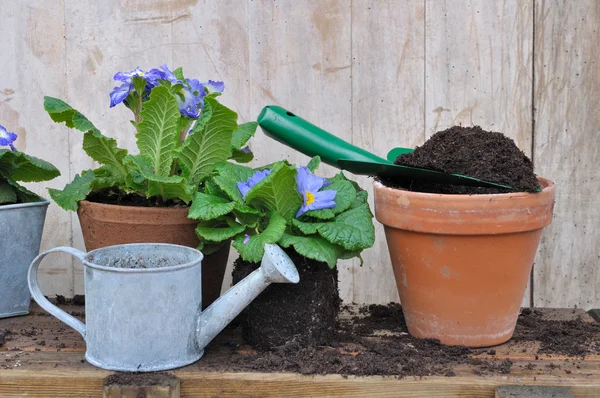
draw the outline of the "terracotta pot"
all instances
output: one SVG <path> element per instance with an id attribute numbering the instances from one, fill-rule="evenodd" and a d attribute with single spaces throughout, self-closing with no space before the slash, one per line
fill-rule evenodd
<path id="1" fill-rule="evenodd" d="M 402 306 L 409 332 L 415 337 L 439 339 L 442 344 L 480 347 L 501 344 L 512 337 L 542 231 L 551 222 L 554 202 L 554 184 L 546 179 L 539 178 L 543 191 L 535 194 L 521 193 L 486 195 L 448 195 L 420 193 L 390 188 L 374 181 L 375 212 L 377 220 L 383 224 Z"/>
<path id="2" fill-rule="evenodd" d="M 197 248 L 199 241 L 195 231 L 198 222 L 187 218 L 188 208 L 163 208 L 124 206 L 104 204 L 86 201 L 79 201 L 78 214 L 87 251 L 113 245 L 131 243 L 166 243 L 175 244 Z M 205 256 L 202 262 L 202 302 L 204 309 L 219 297 L 229 254 L 229 245 L 226 241 L 219 250 L 212 254 Z"/>

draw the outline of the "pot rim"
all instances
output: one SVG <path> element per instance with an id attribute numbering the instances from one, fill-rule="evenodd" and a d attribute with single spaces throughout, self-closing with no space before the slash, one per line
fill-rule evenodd
<path id="1" fill-rule="evenodd" d="M 139 206 L 120 205 L 114 204 L 108 204 L 97 202 L 90 201 L 86 200 L 82 200 L 78 202 L 78 205 L 82 203 L 89 206 L 95 206 L 108 208 L 129 209 L 142 209 L 149 212 L 154 212 L 177 211 L 184 211 L 188 212 L 191 206 L 179 207 L 161 207 Z"/>
<path id="2" fill-rule="evenodd" d="M 398 229 L 425 233 L 459 235 L 494 235 L 529 231 L 543 228 L 551 223 L 555 196 L 555 187 L 551 181 L 538 176 L 542 188 L 541 192 L 533 193 L 521 192 L 517 193 L 470 195 L 422 193 L 387 187 L 377 180 L 373 182 L 376 219 L 385 226 Z"/>
<path id="3" fill-rule="evenodd" d="M 51 202 L 46 199 L 44 197 L 42 201 L 34 202 L 21 203 L 4 205 L 0 205 L 0 210 L 8 210 L 22 208 L 33 207 L 44 206 L 48 206 Z"/>
<path id="4" fill-rule="evenodd" d="M 135 274 L 169 272 L 192 267 L 200 264 L 204 258 L 204 254 L 195 248 L 180 245 L 163 243 L 133 243 L 129 244 L 123 244 L 107 246 L 89 251 L 81 258 L 81 262 L 86 266 L 96 269 L 109 272 L 126 273 L 131 273 Z M 129 247 L 140 246 L 155 246 L 174 247 L 179 249 L 183 249 L 194 252 L 194 254 L 198 254 L 198 258 L 195 259 L 186 263 L 163 267 L 151 268 L 124 268 L 110 267 L 92 263 L 89 259 L 90 257 L 98 252 L 112 248 L 118 246 L 125 246 Z"/>
<path id="5" fill-rule="evenodd" d="M 542 186 L 542 191 L 533 193 L 529 192 L 514 192 L 494 194 L 452 194 L 430 193 L 411 191 L 400 188 L 393 188 L 386 185 L 375 179 L 373 184 L 377 189 L 384 190 L 405 192 L 408 195 L 427 200 L 438 199 L 441 197 L 446 197 L 455 201 L 480 201 L 494 199 L 513 199 L 536 195 L 540 195 L 554 189 L 554 183 L 547 179 L 539 176 L 535 176 Z"/>

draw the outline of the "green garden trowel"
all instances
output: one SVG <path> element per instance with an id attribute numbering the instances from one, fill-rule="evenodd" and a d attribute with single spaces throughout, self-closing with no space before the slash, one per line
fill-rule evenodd
<path id="1" fill-rule="evenodd" d="M 308 156 L 319 156 L 323 162 L 338 168 L 355 174 L 397 179 L 401 178 L 428 182 L 432 183 L 512 189 L 511 187 L 457 174 L 449 174 L 436 171 L 393 164 L 395 159 L 401 154 L 413 152 L 411 148 L 394 148 L 387 154 L 387 160 L 355 146 L 325 131 L 279 106 L 266 106 L 261 112 L 257 120 L 266 135 Z"/>

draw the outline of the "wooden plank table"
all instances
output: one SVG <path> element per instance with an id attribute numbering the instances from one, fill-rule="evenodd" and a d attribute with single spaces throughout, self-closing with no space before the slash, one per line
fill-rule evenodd
<path id="1" fill-rule="evenodd" d="M 593 355 L 582 358 L 567 358 L 563 356 L 538 354 L 539 343 L 535 341 L 507 342 L 495 348 L 494 358 L 509 359 L 514 362 L 509 374 L 476 375 L 471 365 L 461 365 L 454 368 L 455 377 L 436 376 L 395 378 L 391 376 L 372 376 L 364 377 L 333 375 L 306 376 L 293 373 L 236 372 L 214 366 L 216 355 L 231 356 L 232 349 L 221 343 L 210 347 L 205 358 L 192 365 L 169 372 L 181 380 L 181 397 L 449 397 L 493 397 L 496 387 L 505 385 L 567 386 L 576 397 L 600 397 L 600 356 Z M 104 378 L 113 373 L 89 365 L 84 359 L 85 343 L 77 333 L 33 304 L 30 316 L 0 319 L 0 330 L 9 329 L 13 331 L 0 346 L 0 397 L 102 397 Z M 566 320 L 581 316 L 587 321 L 594 322 L 583 310 L 549 310 L 543 310 L 545 318 Z M 62 306 L 64 310 L 83 318 L 83 306 Z M 234 355 L 253 353 L 250 347 L 241 346 Z M 490 357 L 484 351 L 478 357 Z"/>

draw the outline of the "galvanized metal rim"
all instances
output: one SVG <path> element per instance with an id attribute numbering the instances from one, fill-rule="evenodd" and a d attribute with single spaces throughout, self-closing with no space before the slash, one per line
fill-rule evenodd
<path id="1" fill-rule="evenodd" d="M 0 211 L 3 210 L 9 210 L 21 208 L 33 207 L 44 206 L 48 206 L 50 203 L 50 201 L 45 199 L 43 201 L 35 202 L 22 203 L 5 205 L 0 205 Z"/>
<path id="2" fill-rule="evenodd" d="M 201 263 L 204 257 L 203 253 L 196 249 L 189 247 L 180 245 L 160 243 L 135 243 L 133 244 L 124 244 L 108 246 L 96 249 L 87 253 L 81 261 L 85 266 L 109 272 L 128 273 L 150 273 L 169 272 L 191 267 Z M 143 246 L 153 246 L 174 247 L 190 251 L 198 255 L 198 258 L 192 261 L 182 264 L 171 266 L 152 268 L 123 268 L 109 267 L 93 263 L 88 260 L 88 258 L 96 253 L 117 246 L 124 246 L 128 247 Z"/>

